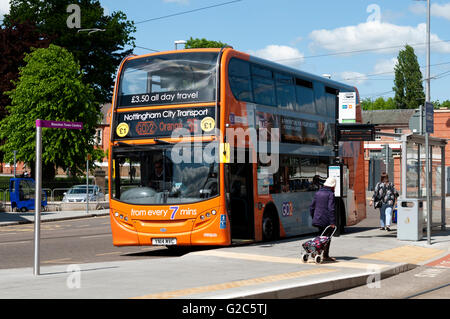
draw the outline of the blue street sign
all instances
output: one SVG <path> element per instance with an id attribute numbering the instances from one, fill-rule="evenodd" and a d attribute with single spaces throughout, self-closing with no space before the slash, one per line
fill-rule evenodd
<path id="1" fill-rule="evenodd" d="M 427 102 L 425 103 L 426 115 L 425 113 L 426 121 L 426 132 L 429 133 L 434 133 L 434 108 L 432 103 L 431 102 Z"/>

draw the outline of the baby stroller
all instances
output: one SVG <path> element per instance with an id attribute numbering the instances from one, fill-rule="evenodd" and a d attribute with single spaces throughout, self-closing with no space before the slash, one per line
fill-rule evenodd
<path id="1" fill-rule="evenodd" d="M 314 259 L 315 263 L 319 264 L 323 262 L 324 256 L 323 257 L 325 247 L 329 244 L 331 239 L 336 231 L 337 227 L 334 227 L 334 229 L 330 236 L 323 236 L 331 226 L 327 226 L 324 230 L 321 235 L 314 238 L 302 244 L 302 246 L 305 252 L 302 252 L 301 256 L 301 260 L 305 263 L 307 262 L 310 256 Z"/>

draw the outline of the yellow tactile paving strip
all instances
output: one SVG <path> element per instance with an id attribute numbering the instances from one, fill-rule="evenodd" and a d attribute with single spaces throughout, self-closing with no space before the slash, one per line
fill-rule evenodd
<path id="1" fill-rule="evenodd" d="M 190 288 L 158 293 L 135 297 L 137 299 L 162 299 L 177 298 L 183 296 L 209 292 L 273 282 L 301 277 L 329 273 L 338 271 L 338 268 L 348 268 L 363 269 L 371 271 L 376 271 L 390 266 L 389 265 L 360 262 L 342 261 L 317 265 L 310 259 L 307 265 L 316 265 L 316 268 L 302 271 L 249 279 L 199 287 Z M 404 263 L 419 264 L 436 257 L 445 252 L 443 250 L 413 246 L 403 246 L 400 247 L 358 257 L 359 260 L 366 259 L 396 263 Z M 297 264 L 302 264 L 300 257 L 296 258 L 270 256 L 222 251 L 207 250 L 193 253 L 199 255 L 248 260 L 262 262 Z"/>
<path id="2" fill-rule="evenodd" d="M 298 264 L 302 264 L 300 257 L 296 258 L 282 257 L 269 256 L 252 254 L 240 253 L 221 251 L 214 251 L 204 251 L 196 252 L 193 254 L 202 255 L 229 258 L 249 260 L 261 262 L 281 263 Z M 337 268 L 349 268 L 364 269 L 379 270 L 388 266 L 389 265 L 379 264 L 367 263 L 344 261 L 336 261 L 338 262 L 324 263 L 320 264 L 320 266 L 330 267 Z M 316 265 L 311 257 L 307 265 Z"/>
<path id="3" fill-rule="evenodd" d="M 369 259 L 383 261 L 402 263 L 421 264 L 442 254 L 446 251 L 442 250 L 415 246 L 411 246 L 403 246 L 379 252 L 361 256 L 359 256 L 359 259 Z"/>
<path id="4" fill-rule="evenodd" d="M 292 279 L 305 276 L 315 275 L 333 272 L 338 271 L 331 269 L 317 268 L 313 269 L 301 271 L 268 276 L 224 283 L 199 287 L 190 288 L 166 292 L 151 294 L 133 298 L 136 299 L 160 299 L 177 298 L 182 296 L 195 294 L 215 291 L 261 284 L 274 282 L 284 280 Z"/>

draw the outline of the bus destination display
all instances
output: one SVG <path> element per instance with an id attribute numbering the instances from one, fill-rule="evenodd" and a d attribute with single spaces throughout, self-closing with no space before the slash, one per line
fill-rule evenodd
<path id="1" fill-rule="evenodd" d="M 143 138 L 166 137 L 170 137 L 174 130 L 184 128 L 191 134 L 200 135 L 214 132 L 215 124 L 215 107 L 210 107 L 180 108 L 142 111 L 117 113 L 117 124 L 115 130 L 115 137 L 119 139 L 124 138 Z"/>

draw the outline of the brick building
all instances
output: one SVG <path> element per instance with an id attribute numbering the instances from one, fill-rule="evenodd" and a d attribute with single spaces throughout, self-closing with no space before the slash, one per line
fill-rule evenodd
<path id="1" fill-rule="evenodd" d="M 401 142 L 399 138 L 387 136 L 377 135 L 375 141 L 371 141 L 365 142 L 365 170 L 367 178 L 366 181 L 366 188 L 371 189 L 370 179 L 376 181 L 380 172 L 385 171 L 386 167 L 381 167 L 378 169 L 374 169 L 372 163 L 378 159 L 383 160 L 381 153 L 383 146 L 387 144 L 392 148 L 392 162 L 391 169 L 389 169 L 390 178 L 400 191 L 401 187 Z M 376 124 L 376 132 L 391 133 L 410 134 L 412 133 L 409 127 L 409 122 L 415 111 L 410 109 L 396 109 L 392 110 L 362 111 L 363 123 Z M 443 138 L 448 140 L 450 136 L 450 109 L 438 109 L 434 111 L 434 133 L 429 136 Z M 447 145 L 445 151 L 445 167 L 450 166 L 450 145 Z"/>

